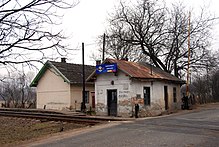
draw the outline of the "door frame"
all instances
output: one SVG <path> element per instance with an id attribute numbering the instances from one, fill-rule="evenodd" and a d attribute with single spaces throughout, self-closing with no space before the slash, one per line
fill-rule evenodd
<path id="1" fill-rule="evenodd" d="M 118 109 L 117 106 L 118 99 L 117 94 L 117 89 L 107 89 L 107 110 L 108 116 L 117 116 L 117 112 L 118 114 L 117 109 Z M 111 107 L 112 101 L 112 99 L 109 99 L 109 92 L 113 92 L 114 90 L 116 93 L 116 99 L 114 108 Z M 112 115 L 111 111 L 114 110 L 114 114 Z"/>
<path id="2" fill-rule="evenodd" d="M 92 108 L 95 108 L 95 92 L 91 92 L 91 102 Z"/>
<path id="3" fill-rule="evenodd" d="M 165 85 L 164 88 L 164 98 L 165 106 L 165 110 L 168 110 L 169 109 L 168 98 L 168 86 Z"/>
<path id="4" fill-rule="evenodd" d="M 143 98 L 144 98 L 144 104 L 145 106 L 150 106 L 151 105 L 151 87 L 148 86 L 145 86 L 143 87 Z M 146 98 L 145 96 L 148 96 L 147 99 Z M 145 100 L 147 100 L 147 102 L 145 102 Z M 145 94 L 148 94 L 148 95 L 145 95 Z M 149 93 L 147 93 L 149 91 Z M 149 90 L 147 91 L 147 90 Z M 145 93 L 145 92 L 147 92 Z"/>

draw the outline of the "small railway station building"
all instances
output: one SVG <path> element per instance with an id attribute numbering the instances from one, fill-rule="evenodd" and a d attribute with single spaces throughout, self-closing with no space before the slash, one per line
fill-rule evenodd
<path id="1" fill-rule="evenodd" d="M 65 58 L 62 58 L 61 62 L 47 61 L 36 76 L 32 82 L 30 86 L 36 87 L 37 94 L 36 109 L 48 109 L 65 110 L 79 111 L 81 110 L 82 94 L 83 89 L 82 82 L 83 84 L 82 75 L 82 65 L 76 64 L 66 63 Z M 85 88 L 85 101 L 87 108 L 95 108 L 95 97 L 94 83 L 90 82 L 87 82 Z M 86 65 L 85 68 L 85 77 L 87 78 L 95 69 L 95 67 Z"/>
<path id="2" fill-rule="evenodd" d="M 138 104 L 139 110 L 139 117 L 143 117 L 150 116 L 159 115 L 164 112 L 168 111 L 172 111 L 180 109 L 181 105 L 180 90 L 181 85 L 186 82 L 160 69 L 150 65 L 149 64 L 132 62 L 124 60 L 107 59 L 101 64 L 96 66 L 96 70 L 87 78 L 87 82 L 95 82 L 95 106 L 97 115 L 113 116 L 122 117 L 133 117 L 135 113 L 135 109 Z"/>

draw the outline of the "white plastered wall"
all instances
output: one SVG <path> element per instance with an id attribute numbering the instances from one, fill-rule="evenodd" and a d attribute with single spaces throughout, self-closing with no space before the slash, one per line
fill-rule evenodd
<path id="1" fill-rule="evenodd" d="M 116 77 L 114 73 L 107 73 L 98 75 L 98 77 L 95 83 L 95 88 L 96 106 L 96 110 L 98 114 L 107 115 L 107 90 L 114 89 L 118 90 L 117 91 L 117 104 L 119 104 L 122 99 L 128 99 L 130 96 L 129 91 L 129 87 L 130 83 L 129 76 L 119 71 L 118 72 Z M 118 112 L 120 112 L 120 108 L 118 106 Z M 114 82 L 112 85 L 112 81 Z"/>
<path id="2" fill-rule="evenodd" d="M 141 95 L 141 99 L 143 99 L 144 95 L 143 94 L 143 87 L 150 87 L 151 97 L 151 104 L 148 108 L 149 110 L 153 108 L 151 107 L 156 107 L 155 110 L 159 111 L 158 113 L 165 110 L 164 93 L 164 86 L 168 86 L 168 105 L 170 110 L 173 109 L 179 109 L 181 100 L 180 99 L 180 85 L 178 84 L 174 84 L 170 82 L 161 82 L 157 81 L 151 82 L 145 82 L 134 80 L 130 80 L 130 77 L 124 73 L 120 71 L 119 71 L 116 77 L 114 73 L 107 73 L 98 75 L 97 79 L 95 83 L 96 110 L 99 115 L 107 115 L 107 90 L 112 89 L 116 89 L 117 91 L 117 109 L 118 115 L 121 115 L 126 114 L 126 116 L 134 114 L 133 113 L 134 106 L 133 99 L 134 98 L 136 98 L 136 95 L 139 94 Z M 177 103 L 173 103 L 173 87 L 176 87 L 177 93 Z M 141 105 L 141 108 L 145 109 L 147 107 L 145 107 Z M 114 84 L 110 83 L 114 80 Z"/>
<path id="3" fill-rule="evenodd" d="M 130 88 L 131 86 L 131 95 L 132 97 L 136 97 L 136 94 L 140 94 L 142 98 L 144 97 L 143 92 L 143 88 L 146 87 L 150 87 L 150 93 L 152 107 L 154 103 L 160 106 L 162 110 L 165 110 L 164 92 L 164 86 L 167 86 L 168 90 L 168 105 L 170 110 L 173 109 L 179 109 L 181 101 L 180 96 L 180 85 L 169 82 L 153 81 L 155 82 L 144 82 L 134 81 L 133 83 L 132 81 Z M 177 100 L 176 103 L 174 103 L 173 98 L 173 87 L 176 87 L 176 96 Z"/>
<path id="4" fill-rule="evenodd" d="M 52 69 L 47 69 L 46 71 L 39 81 L 37 87 L 37 108 L 39 109 L 43 109 L 44 107 L 47 109 L 57 109 L 62 110 L 70 107 L 70 85 L 64 81 L 64 79 L 60 76 Z"/>

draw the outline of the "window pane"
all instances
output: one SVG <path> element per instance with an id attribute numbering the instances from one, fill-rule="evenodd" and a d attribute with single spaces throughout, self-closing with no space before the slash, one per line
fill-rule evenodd
<path id="1" fill-rule="evenodd" d="M 89 91 L 85 91 L 85 103 L 89 103 Z"/>

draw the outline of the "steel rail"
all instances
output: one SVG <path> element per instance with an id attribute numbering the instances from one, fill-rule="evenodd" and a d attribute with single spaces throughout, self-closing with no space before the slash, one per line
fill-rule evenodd
<path id="1" fill-rule="evenodd" d="M 31 109 L 13 108 L 0 108 L 0 115 L 4 112 L 6 113 L 9 112 L 13 112 L 19 114 L 24 114 L 25 116 L 25 113 L 40 116 L 46 116 L 63 117 L 73 119 L 78 119 L 79 121 L 88 120 L 100 122 L 113 121 L 132 121 L 136 119 L 132 118 L 125 118 L 119 117 L 101 116 L 92 116 L 86 115 L 83 113 L 74 114 L 74 112 L 69 112 L 55 111 L 40 109 Z"/>
<path id="2" fill-rule="evenodd" d="M 91 120 L 93 119 L 77 116 L 71 116 L 63 114 L 51 114 L 47 113 L 33 112 L 24 112 L 8 111 L 0 110 L 0 116 L 15 117 L 20 117 L 36 119 L 52 121 L 61 121 L 72 122 L 83 123 L 87 123 L 91 125 L 94 125 L 103 122 L 103 120 Z"/>

